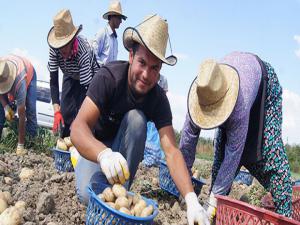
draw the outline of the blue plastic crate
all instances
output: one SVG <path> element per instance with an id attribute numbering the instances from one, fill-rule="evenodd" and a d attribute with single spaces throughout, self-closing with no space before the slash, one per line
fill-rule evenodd
<path id="1" fill-rule="evenodd" d="M 293 183 L 293 186 L 300 186 L 300 178 L 299 180 L 295 180 Z"/>
<path id="2" fill-rule="evenodd" d="M 169 193 L 177 197 L 181 196 L 180 195 L 180 193 L 177 188 L 169 172 L 169 170 L 166 163 L 165 162 L 161 162 L 160 164 L 159 173 L 159 182 L 160 188 Z M 200 180 L 193 177 L 192 178 L 192 183 L 196 194 L 199 195 L 201 191 L 203 185 L 206 184 L 204 180 L 202 179 L 200 179 Z"/>
<path id="3" fill-rule="evenodd" d="M 249 186 L 252 184 L 253 180 L 253 176 L 247 171 L 240 170 L 236 177 L 235 177 L 234 181 L 239 182 L 240 182 Z"/>
<path id="4" fill-rule="evenodd" d="M 71 162 L 70 156 L 70 152 L 57 149 L 58 148 L 52 148 L 51 150 L 53 151 L 55 166 L 56 169 L 63 172 L 70 172 L 74 171 L 74 169 Z"/>
<path id="5" fill-rule="evenodd" d="M 142 198 L 146 201 L 147 205 L 151 204 L 155 208 L 151 216 L 145 217 L 137 217 L 128 215 L 110 207 L 104 202 L 97 197 L 98 194 L 102 192 L 106 185 L 102 186 L 98 184 L 91 184 L 88 189 L 90 196 L 86 214 L 86 225 L 116 224 L 117 225 L 148 225 L 153 224 L 153 220 L 158 214 L 158 210 L 156 202 L 150 199 L 143 197 Z M 134 193 L 126 192 L 130 195 L 134 195 Z"/>

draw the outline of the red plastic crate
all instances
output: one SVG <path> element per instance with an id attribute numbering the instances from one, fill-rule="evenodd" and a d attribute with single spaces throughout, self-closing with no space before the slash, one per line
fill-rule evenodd
<path id="1" fill-rule="evenodd" d="M 300 222 L 286 217 L 268 210 L 250 205 L 250 204 L 236 200 L 230 198 L 225 196 L 215 195 L 218 200 L 216 219 L 216 225 L 300 225 Z"/>

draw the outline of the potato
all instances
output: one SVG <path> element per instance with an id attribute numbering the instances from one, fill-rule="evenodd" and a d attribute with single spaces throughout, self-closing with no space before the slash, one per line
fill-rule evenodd
<path id="1" fill-rule="evenodd" d="M 135 194 L 133 197 L 133 205 L 136 205 L 139 200 L 141 199 L 141 195 L 139 194 Z"/>
<path id="2" fill-rule="evenodd" d="M 113 202 L 115 201 L 115 197 L 113 193 L 111 188 L 109 187 L 107 187 L 107 189 L 106 187 L 102 193 L 104 195 L 105 201 L 109 202 Z"/>
<path id="3" fill-rule="evenodd" d="M 196 169 L 193 174 L 192 176 L 197 179 L 199 178 L 199 171 Z"/>
<path id="4" fill-rule="evenodd" d="M 31 178 L 34 174 L 34 170 L 24 167 L 24 169 L 23 167 L 20 174 L 19 175 L 19 179 L 20 177 L 21 181 Z"/>
<path id="5" fill-rule="evenodd" d="M 105 202 L 105 198 L 104 194 L 100 193 L 97 197 L 101 200 Z"/>
<path id="6" fill-rule="evenodd" d="M 147 205 L 148 204 L 144 201 L 146 200 L 140 199 L 137 204 L 139 204 L 143 206 L 144 209 Z"/>
<path id="7" fill-rule="evenodd" d="M 113 202 L 106 202 L 106 204 L 113 208 L 114 210 L 115 208 L 115 203 Z"/>
<path id="8" fill-rule="evenodd" d="M 68 149 L 67 145 L 66 144 L 62 138 L 59 138 L 57 141 L 56 149 L 57 147 L 57 149 L 67 151 Z"/>
<path id="9" fill-rule="evenodd" d="M 18 201 L 16 202 L 14 207 L 17 208 L 21 216 L 23 214 L 25 210 L 26 204 L 24 201 Z"/>
<path id="10" fill-rule="evenodd" d="M 114 194 L 117 198 L 120 197 L 126 197 L 127 193 L 126 188 L 119 184 L 114 184 L 112 188 L 112 190 Z"/>
<path id="11" fill-rule="evenodd" d="M 131 211 L 128 211 L 130 210 L 124 207 L 122 207 L 118 210 L 121 212 L 129 215 L 133 215 L 131 213 Z"/>
<path id="12" fill-rule="evenodd" d="M 140 216 L 142 217 L 146 217 L 151 215 L 153 213 L 154 207 L 151 205 L 147 206 L 147 207 L 142 210 L 144 211 L 142 211 Z"/>
<path id="13" fill-rule="evenodd" d="M 133 196 L 131 195 L 127 195 L 128 202 L 129 204 L 129 208 L 130 208 L 133 202 Z"/>
<path id="14" fill-rule="evenodd" d="M 10 204 L 12 203 L 12 199 L 11 194 L 7 191 L 3 191 L 5 192 L 2 192 L 5 197 L 7 203 Z"/>
<path id="15" fill-rule="evenodd" d="M 0 200 L 0 215 L 8 206 L 8 205 L 6 201 L 7 200 L 1 199 Z"/>
<path id="16" fill-rule="evenodd" d="M 72 147 L 73 145 L 71 141 L 71 138 L 70 137 L 66 137 L 63 139 L 68 148 Z"/>
<path id="17" fill-rule="evenodd" d="M 134 208 L 134 215 L 136 216 L 140 216 L 142 212 L 146 206 L 144 203 L 145 202 L 144 200 L 140 200 L 134 207 L 133 210 Z"/>
<path id="18" fill-rule="evenodd" d="M 129 207 L 129 203 L 127 198 L 125 197 L 118 197 L 115 202 L 115 206 L 118 211 L 121 207 L 124 207 L 128 209 Z"/>

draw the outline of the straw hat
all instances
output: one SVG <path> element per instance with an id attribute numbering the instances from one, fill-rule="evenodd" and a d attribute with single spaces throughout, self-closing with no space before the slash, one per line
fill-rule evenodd
<path id="1" fill-rule="evenodd" d="M 132 47 L 134 42 L 136 42 L 142 45 L 148 49 L 153 54 L 165 63 L 169 65 L 175 65 L 177 61 L 176 57 L 172 55 L 166 58 L 165 56 L 167 44 L 169 36 L 168 31 L 168 25 L 166 21 L 157 15 L 153 15 L 146 17 L 144 21 L 135 28 L 131 27 L 126 28 L 123 34 L 123 43 L 125 48 L 129 51 Z"/>
<path id="2" fill-rule="evenodd" d="M 54 47 L 52 48 L 58 49 L 65 46 L 66 45 L 81 31 L 82 27 L 82 25 L 78 26 L 80 27 L 75 27 L 73 23 L 71 14 L 69 10 L 63 9 L 54 17 L 53 21 L 54 25 L 50 30 L 47 38 L 49 46 Z"/>
<path id="3" fill-rule="evenodd" d="M 17 71 L 16 65 L 12 62 L 8 60 L 3 60 L 2 58 L 0 61 L 0 94 L 4 94 L 10 91 L 12 87 L 16 77 Z"/>
<path id="4" fill-rule="evenodd" d="M 104 19 L 108 19 L 108 16 L 111 15 L 116 15 L 121 16 L 123 20 L 126 20 L 127 18 L 126 16 L 122 14 L 122 10 L 121 5 L 119 1 L 116 1 L 112 2 L 109 6 L 108 12 L 106 12 L 103 16 Z"/>
<path id="5" fill-rule="evenodd" d="M 203 129 L 211 129 L 219 126 L 226 121 L 232 112 L 237 100 L 239 89 L 239 79 L 238 72 L 231 66 L 224 64 L 220 64 L 213 60 L 205 60 L 200 66 L 200 70 L 197 76 L 191 85 L 188 96 L 188 109 L 190 117 L 196 125 Z"/>

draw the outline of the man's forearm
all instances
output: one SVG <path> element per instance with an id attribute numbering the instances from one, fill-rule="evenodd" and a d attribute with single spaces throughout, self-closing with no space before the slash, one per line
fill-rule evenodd
<path id="1" fill-rule="evenodd" d="M 176 185 L 183 197 L 188 193 L 194 191 L 193 188 L 191 181 L 191 178 L 188 172 L 186 164 L 182 155 L 179 149 L 176 149 L 172 155 L 166 155 L 166 159 L 170 173 Z"/>
<path id="2" fill-rule="evenodd" d="M 71 127 L 71 138 L 72 142 L 74 145 L 78 150 L 83 157 L 91 161 L 96 162 L 97 162 L 97 157 L 99 153 L 100 152 L 106 148 L 106 146 L 101 142 L 94 137 L 91 130 L 87 124 L 79 121 L 78 118 L 77 120 L 76 118 Z"/>

